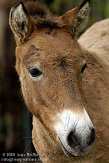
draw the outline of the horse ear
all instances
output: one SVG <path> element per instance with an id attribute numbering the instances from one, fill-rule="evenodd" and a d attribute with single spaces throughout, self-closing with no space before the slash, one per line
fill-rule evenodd
<path id="1" fill-rule="evenodd" d="M 15 36 L 16 42 L 23 41 L 29 34 L 31 26 L 30 19 L 27 11 L 22 2 L 21 2 L 17 4 L 13 7 L 12 8 L 10 12 L 9 21 L 10 26 Z"/>
<path id="2" fill-rule="evenodd" d="M 84 0 L 82 4 L 80 6 L 73 9 L 67 12 L 62 16 L 58 19 L 60 19 L 65 23 L 63 24 L 70 26 L 72 29 L 74 37 L 75 35 L 77 38 L 85 27 L 87 23 L 90 11 L 90 0 Z"/>

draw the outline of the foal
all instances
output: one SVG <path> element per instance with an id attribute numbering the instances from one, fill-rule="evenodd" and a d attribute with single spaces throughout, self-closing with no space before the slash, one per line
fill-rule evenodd
<path id="1" fill-rule="evenodd" d="M 16 67 L 21 83 L 22 92 L 26 103 L 30 111 L 33 115 L 33 129 L 32 133 L 33 141 L 36 150 L 40 156 L 42 162 L 54 163 L 77 162 L 91 163 L 98 162 L 109 162 L 109 66 L 94 53 L 89 52 L 81 47 L 77 41 L 78 37 L 84 28 L 87 22 L 90 8 L 88 0 L 85 0 L 80 6 L 71 10 L 59 17 L 53 16 L 46 7 L 42 7 L 40 3 L 30 2 L 24 4 L 21 2 L 17 4 L 11 9 L 10 16 L 10 25 L 15 37 L 16 43 Z M 93 146 L 92 145 L 95 139 L 95 127 L 96 129 L 96 140 Z"/>

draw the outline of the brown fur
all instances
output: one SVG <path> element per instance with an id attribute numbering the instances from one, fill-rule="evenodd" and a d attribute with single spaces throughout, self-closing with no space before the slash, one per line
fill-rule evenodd
<path id="1" fill-rule="evenodd" d="M 19 43 L 16 48 L 16 69 L 18 73 L 20 78 L 23 95 L 27 105 L 29 109 L 33 115 L 33 132 L 32 130 L 33 143 L 43 162 L 52 163 L 65 163 L 69 162 L 80 163 L 109 163 L 109 65 L 95 53 L 83 49 L 78 43 L 72 36 L 70 32 L 64 26 L 60 28 L 53 27 L 52 31 L 48 34 L 48 26 L 43 26 L 43 28 L 38 28 L 31 33 L 31 31 L 28 35 L 28 39 L 22 43 L 15 40 Z M 63 152 L 58 141 L 57 142 L 57 137 L 53 127 L 56 120 L 55 117 L 56 114 L 61 112 L 64 106 L 71 106 L 72 109 L 76 106 L 81 108 L 84 104 L 87 109 L 87 111 L 90 116 L 93 123 L 96 129 L 96 140 L 91 152 L 88 156 L 82 157 L 66 157 Z M 34 65 L 38 63 L 36 62 L 40 63 L 44 76 L 42 80 L 37 82 L 32 80 L 29 75 L 28 69 Z M 80 74 L 84 59 L 86 62 L 88 67 L 84 73 L 82 82 L 80 78 Z M 88 34 L 85 39 L 86 39 L 90 36 Z M 61 18 L 59 23 L 61 23 L 62 18 Z M 103 52 L 102 54 L 101 54 L 103 59 Z M 82 41 L 80 41 L 82 46 Z M 88 49 L 88 46 L 85 48 Z"/>

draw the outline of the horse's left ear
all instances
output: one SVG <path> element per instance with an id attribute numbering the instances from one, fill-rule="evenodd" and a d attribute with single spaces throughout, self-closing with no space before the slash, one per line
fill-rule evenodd
<path id="1" fill-rule="evenodd" d="M 31 23 L 29 15 L 25 7 L 24 8 L 24 4 L 21 2 L 20 2 L 13 7 L 12 8 L 10 12 L 9 21 L 10 26 L 14 34 L 16 42 L 19 43 L 17 42 L 22 42 L 29 34 L 31 27 Z"/>
<path id="2" fill-rule="evenodd" d="M 79 35 L 85 27 L 87 23 L 90 11 L 90 0 L 84 0 L 82 4 L 80 6 L 73 9 L 67 12 L 62 16 L 59 18 L 64 24 L 70 26 L 72 29 L 73 35 L 77 37 L 79 36 Z"/>

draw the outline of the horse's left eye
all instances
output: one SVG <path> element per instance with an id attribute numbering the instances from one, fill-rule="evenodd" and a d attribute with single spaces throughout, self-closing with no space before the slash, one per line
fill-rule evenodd
<path id="1" fill-rule="evenodd" d="M 82 67 L 81 71 L 81 75 L 82 75 L 87 67 L 87 66 L 86 62 Z"/>
<path id="2" fill-rule="evenodd" d="M 30 67 L 29 72 L 32 78 L 37 78 L 42 75 L 42 72 L 37 68 L 31 68 Z"/>

